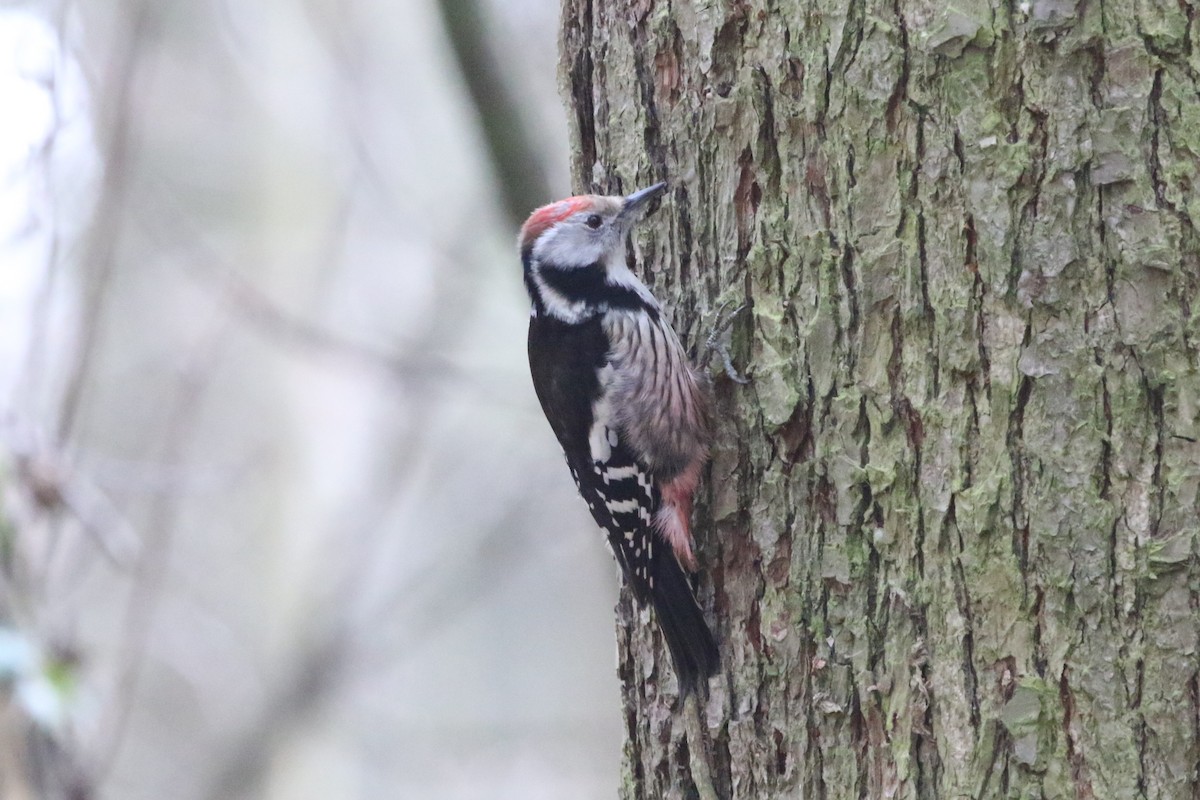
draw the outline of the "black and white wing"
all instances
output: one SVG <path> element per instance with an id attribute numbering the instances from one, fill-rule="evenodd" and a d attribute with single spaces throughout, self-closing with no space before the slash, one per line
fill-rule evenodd
<path id="1" fill-rule="evenodd" d="M 719 667 L 718 648 L 694 597 L 688 578 L 671 548 L 659 536 L 652 523 L 661 499 L 655 476 L 626 443 L 613 403 L 607 365 L 611 349 L 604 329 L 599 320 L 567 325 L 548 316 L 531 319 L 529 346 L 531 373 L 540 403 L 564 451 L 573 478 L 595 521 L 605 533 L 610 547 L 639 603 L 650 601 L 674 662 L 682 693 L 693 690 Z"/>

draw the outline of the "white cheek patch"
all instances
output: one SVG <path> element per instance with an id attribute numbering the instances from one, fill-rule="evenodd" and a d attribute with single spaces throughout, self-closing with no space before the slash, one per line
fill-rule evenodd
<path id="1" fill-rule="evenodd" d="M 536 260 L 552 264 L 560 268 L 580 268 L 589 266 L 601 260 L 604 255 L 604 243 L 602 239 L 592 235 L 589 229 L 568 223 L 564 223 L 548 231 L 536 243 L 533 254 Z"/>

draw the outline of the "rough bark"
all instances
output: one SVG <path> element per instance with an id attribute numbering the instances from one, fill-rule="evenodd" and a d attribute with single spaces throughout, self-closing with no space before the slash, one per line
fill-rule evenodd
<path id="1" fill-rule="evenodd" d="M 714 461 L 697 514 L 701 598 L 722 639 L 723 671 L 712 683 L 704 754 L 724 798 L 1200 798 L 1200 506 L 1200 331 L 1193 307 L 1200 298 L 1200 199 L 1194 192 L 1200 149 L 1200 52 L 1192 2 L 1148 2 L 841 0 L 694 3 L 683 0 L 564 0 L 562 58 L 573 129 L 573 176 L 579 190 L 623 191 L 668 177 L 676 181 L 671 200 L 639 235 L 648 279 L 689 341 L 700 341 L 721 302 L 753 302 L 733 327 L 733 359 L 754 376 L 747 388 L 716 378 L 721 423 Z M 673 681 L 664 648 L 625 596 L 617 610 L 627 738 L 623 798 L 696 797 L 684 721 L 671 711 Z"/>

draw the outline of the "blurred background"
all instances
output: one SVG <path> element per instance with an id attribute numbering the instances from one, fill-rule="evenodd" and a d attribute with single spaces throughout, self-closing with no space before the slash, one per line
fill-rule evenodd
<path id="1" fill-rule="evenodd" d="M 514 245 L 516 227 L 533 206 L 569 193 L 565 116 L 557 92 L 555 0 L 261 0 L 83 0 L 0 4 L 0 798 L 609 798 L 616 792 L 621 734 L 612 614 L 617 574 L 575 491 L 530 387 L 523 349 L 527 312 Z"/>

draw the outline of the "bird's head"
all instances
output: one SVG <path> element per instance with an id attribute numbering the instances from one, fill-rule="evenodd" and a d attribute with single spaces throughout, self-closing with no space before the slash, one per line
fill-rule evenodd
<path id="1" fill-rule="evenodd" d="M 577 269 L 595 266 L 623 265 L 625 243 L 632 226 L 645 216 L 653 200 L 665 192 L 667 183 L 659 183 L 626 196 L 580 195 L 546 205 L 534 211 L 520 230 L 519 245 L 521 254 L 528 267 L 532 263 L 552 266 L 558 269 Z"/>

